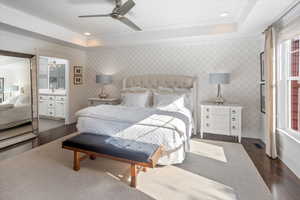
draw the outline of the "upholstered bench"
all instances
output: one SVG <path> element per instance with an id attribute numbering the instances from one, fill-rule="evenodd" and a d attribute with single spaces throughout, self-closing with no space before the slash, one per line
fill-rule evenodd
<path id="1" fill-rule="evenodd" d="M 73 169 L 76 171 L 80 170 L 80 161 L 88 157 L 93 160 L 97 157 L 102 157 L 111 159 L 131 164 L 131 187 L 136 187 L 137 175 L 141 168 L 146 173 L 146 167 L 154 168 L 156 166 L 157 162 L 160 157 L 162 152 L 162 148 L 160 146 L 153 144 L 139 142 L 132 140 L 130 140 L 102 135 L 98 135 L 89 133 L 83 133 L 66 140 L 62 144 L 62 148 L 74 151 L 74 158 Z M 80 153 L 87 154 L 80 158 Z"/>

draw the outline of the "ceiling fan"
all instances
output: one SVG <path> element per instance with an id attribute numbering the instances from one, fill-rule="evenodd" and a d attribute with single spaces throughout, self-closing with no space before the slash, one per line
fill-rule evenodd
<path id="1" fill-rule="evenodd" d="M 115 0 L 116 4 L 115 8 L 113 9 L 112 13 L 108 14 L 104 14 L 90 15 L 78 16 L 81 18 L 100 17 L 110 17 L 123 23 L 131 28 L 136 31 L 142 31 L 142 29 L 132 22 L 132 21 L 125 17 L 123 16 L 125 15 L 135 6 L 135 2 L 133 0 L 129 0 L 123 4 L 122 1 L 123 0 Z"/>

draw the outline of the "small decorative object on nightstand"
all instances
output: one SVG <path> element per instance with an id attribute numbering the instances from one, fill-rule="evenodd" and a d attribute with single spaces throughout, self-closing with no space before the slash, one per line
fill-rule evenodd
<path id="1" fill-rule="evenodd" d="M 215 101 L 215 103 L 219 104 L 223 104 L 224 102 L 224 100 L 221 93 L 221 84 L 229 84 L 230 82 L 230 74 L 228 73 L 210 73 L 209 76 L 209 80 L 210 84 L 217 84 L 218 91 L 217 93 L 217 97 Z"/>
<path id="2" fill-rule="evenodd" d="M 201 106 L 201 138 L 203 138 L 203 134 L 204 132 L 208 133 L 224 135 L 233 136 L 237 136 L 238 138 L 239 143 L 241 143 L 242 125 L 242 107 L 238 105 L 234 104 L 224 104 L 206 103 L 202 103 Z"/>
<path id="3" fill-rule="evenodd" d="M 100 98 L 89 98 L 88 101 L 89 101 L 89 105 L 91 106 L 104 105 L 104 104 L 109 105 L 118 105 L 120 103 L 120 99 L 116 98 L 108 98 L 104 99 Z"/>
<path id="4" fill-rule="evenodd" d="M 112 83 L 112 76 L 110 75 L 106 75 L 102 74 L 100 75 L 96 75 L 96 83 L 102 84 L 101 91 L 100 95 L 99 93 L 99 98 L 104 99 L 108 97 L 108 94 L 104 92 L 104 86 Z"/>

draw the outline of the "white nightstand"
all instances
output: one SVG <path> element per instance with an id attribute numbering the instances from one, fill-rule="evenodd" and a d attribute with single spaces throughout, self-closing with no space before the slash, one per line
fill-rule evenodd
<path id="1" fill-rule="evenodd" d="M 107 104 L 105 105 L 116 105 L 120 103 L 120 99 L 116 98 L 108 98 L 104 99 L 98 98 L 90 98 L 88 99 L 89 103 L 89 106 L 94 106 Z"/>
<path id="2" fill-rule="evenodd" d="M 215 134 L 234 136 L 237 136 L 239 140 L 240 144 L 241 142 L 242 126 L 242 107 L 238 105 L 234 104 L 224 104 L 220 105 L 212 103 L 202 103 L 201 106 L 201 138 L 203 138 L 203 132 Z"/>

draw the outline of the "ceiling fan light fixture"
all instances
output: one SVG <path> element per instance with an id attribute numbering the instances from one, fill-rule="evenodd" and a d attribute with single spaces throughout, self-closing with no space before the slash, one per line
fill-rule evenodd
<path id="1" fill-rule="evenodd" d="M 92 34 L 88 32 L 85 32 L 84 35 L 86 36 L 90 36 Z"/>
<path id="2" fill-rule="evenodd" d="M 223 12 L 225 13 L 221 13 L 220 16 L 221 17 L 226 17 L 230 14 L 227 12 Z"/>

